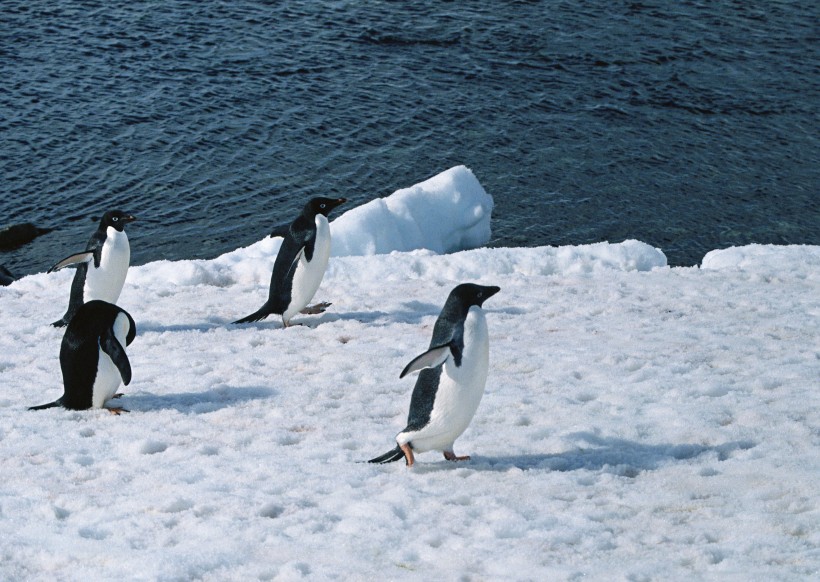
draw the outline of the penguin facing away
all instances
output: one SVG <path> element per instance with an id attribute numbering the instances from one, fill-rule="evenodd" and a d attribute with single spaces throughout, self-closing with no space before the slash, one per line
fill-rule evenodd
<path id="1" fill-rule="evenodd" d="M 49 273 L 68 266 L 75 266 L 77 270 L 72 282 L 68 309 L 62 318 L 51 324 L 56 327 L 66 326 L 83 303 L 92 300 L 100 300 L 115 304 L 118 299 L 126 277 L 130 262 L 130 246 L 124 228 L 126 224 L 135 220 L 134 216 L 118 210 L 105 212 L 98 227 L 88 242 L 85 251 L 73 254 L 60 261 L 48 270 Z"/>
<path id="2" fill-rule="evenodd" d="M 388 463 L 404 457 L 409 468 L 414 465 L 414 453 L 440 449 L 446 459 L 452 461 L 469 460 L 470 456 L 456 456 L 453 450 L 454 441 L 465 431 L 476 411 L 484 392 L 489 364 L 489 338 L 485 316 L 481 307 L 484 301 L 499 291 L 499 287 L 467 283 L 456 286 L 449 295 L 435 324 L 429 349 L 411 361 L 400 374 L 400 379 L 412 372 L 420 370 L 411 398 L 407 425 L 396 437 L 397 445 L 394 449 L 368 462 L 375 463 Z"/>
<path id="3" fill-rule="evenodd" d="M 29 410 L 39 410 L 59 406 L 73 410 L 84 410 L 92 408 L 102 408 L 107 401 L 120 396 L 115 393 L 121 382 L 127 386 L 131 381 L 132 371 L 125 349 L 135 338 L 136 328 L 133 318 L 123 309 L 110 303 L 98 300 L 92 300 L 80 306 L 66 328 L 60 351 L 60 363 L 65 391 L 61 397 L 52 403 L 30 407 Z M 119 414 L 125 410 L 121 408 L 108 408 L 112 413 Z"/>
<path id="4" fill-rule="evenodd" d="M 331 303 L 322 303 L 307 307 L 321 283 L 329 260 L 331 245 L 330 229 L 327 217 L 332 210 L 347 201 L 343 198 L 335 199 L 319 197 L 309 200 L 302 212 L 290 225 L 275 227 L 270 236 L 283 236 L 283 241 L 275 261 L 271 278 L 268 300 L 259 310 L 232 323 L 237 324 L 259 321 L 272 314 L 281 315 L 284 326 L 288 327 L 292 317 L 298 313 L 315 314 L 324 312 Z"/>

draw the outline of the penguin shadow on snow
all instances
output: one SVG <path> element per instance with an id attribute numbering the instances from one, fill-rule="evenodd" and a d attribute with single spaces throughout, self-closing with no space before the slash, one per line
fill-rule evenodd
<path id="1" fill-rule="evenodd" d="M 148 392 L 138 392 L 123 395 L 121 402 L 130 412 L 147 412 L 165 410 L 174 410 L 186 414 L 204 414 L 258 400 L 265 400 L 276 395 L 276 391 L 268 387 L 259 386 L 249 387 L 238 387 L 223 386 L 199 392 L 188 392 L 168 394 L 156 394 Z"/>
<path id="2" fill-rule="evenodd" d="M 419 324 L 426 318 L 435 318 L 441 310 L 441 305 L 416 301 L 409 301 L 401 304 L 403 308 L 389 312 L 381 311 L 353 311 L 337 313 L 326 312 L 320 316 L 321 322 L 346 321 L 357 321 L 364 324 L 390 324 L 401 323 L 414 325 Z"/>
<path id="3" fill-rule="evenodd" d="M 190 331 L 205 332 L 215 329 L 226 327 L 223 322 L 211 322 L 195 324 L 174 324 L 168 325 L 157 322 L 150 322 L 145 324 L 140 322 L 138 330 L 141 335 L 147 333 L 180 332 Z"/>
<path id="4" fill-rule="evenodd" d="M 649 444 L 612 437 L 603 437 L 586 431 L 567 436 L 579 443 L 573 450 L 554 454 L 532 454 L 491 457 L 473 455 L 471 461 L 460 466 L 470 470 L 503 472 L 515 468 L 525 471 L 534 470 L 567 472 L 580 470 L 597 471 L 605 470 L 610 473 L 632 478 L 643 472 L 656 470 L 662 466 L 671 463 L 690 460 L 703 455 L 715 455 L 718 461 L 725 461 L 737 452 L 754 448 L 758 443 L 751 441 L 736 441 L 714 446 L 707 446 L 695 444 Z M 434 470 L 452 469 L 452 463 L 441 462 L 420 464 L 416 467 Z"/>

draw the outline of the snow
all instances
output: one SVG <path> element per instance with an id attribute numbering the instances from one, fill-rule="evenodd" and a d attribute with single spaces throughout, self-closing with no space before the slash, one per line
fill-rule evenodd
<path id="1" fill-rule="evenodd" d="M 384 254 L 395 251 L 408 251 L 425 248 L 442 254 L 482 246 L 490 239 L 490 217 L 493 206 L 492 197 L 488 195 L 470 170 L 463 166 L 456 166 L 412 187 L 399 190 L 387 198 L 377 199 L 351 210 L 333 222 L 333 255 L 338 256 Z"/>
<path id="2" fill-rule="evenodd" d="M 134 377 L 118 404 L 132 411 L 118 417 L 104 411 L 24 410 L 62 394 L 58 356 L 62 332 L 48 325 L 65 310 L 72 272 L 30 275 L 0 290 L 0 468 L 0 580 L 728 580 L 807 580 L 820 573 L 820 393 L 820 247 L 755 245 L 711 252 L 700 267 L 669 268 L 662 252 L 638 241 L 555 248 L 473 248 L 487 239 L 491 202 L 466 168 L 458 168 L 364 209 L 352 209 L 333 222 L 335 254 L 315 299 L 334 302 L 325 314 L 293 318 L 304 325 L 284 330 L 276 318 L 241 327 L 228 324 L 263 301 L 279 239 L 268 239 L 210 261 L 162 261 L 131 268 L 119 304 L 135 317 L 139 334 L 128 350 Z M 456 443 L 456 454 L 472 454 L 472 461 L 451 464 L 434 452 L 419 454 L 414 467 L 361 463 L 395 446 L 394 437 L 404 426 L 414 378 L 397 378 L 404 365 L 427 347 L 436 316 L 452 286 L 465 281 L 499 285 L 502 290 L 485 303 L 491 346 L 488 388 L 471 425 Z M 417 238 L 404 237 L 413 229 L 411 216 L 431 217 Z M 443 219 L 454 208 L 472 208 L 470 220 Z"/>

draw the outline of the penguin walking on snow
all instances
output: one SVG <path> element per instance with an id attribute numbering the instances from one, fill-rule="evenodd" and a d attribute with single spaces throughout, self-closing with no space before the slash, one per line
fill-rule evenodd
<path id="1" fill-rule="evenodd" d="M 397 446 L 392 450 L 368 462 L 375 463 L 388 463 L 404 457 L 408 467 L 414 465 L 414 453 L 440 449 L 449 461 L 469 460 L 469 456 L 456 456 L 453 450 L 454 441 L 464 432 L 474 416 L 484 392 L 489 363 L 489 338 L 485 315 L 481 308 L 484 301 L 499 291 L 499 287 L 468 284 L 460 284 L 451 291 L 435 324 L 429 349 L 411 361 L 400 374 L 400 378 L 412 372 L 420 370 L 411 398 L 407 427 L 396 436 Z"/>
<path id="2" fill-rule="evenodd" d="M 126 277 L 130 262 L 130 246 L 124 228 L 127 223 L 134 221 L 135 217 L 122 211 L 114 210 L 104 214 L 97 229 L 89 240 L 85 251 L 71 255 L 59 262 L 49 269 L 49 273 L 68 266 L 76 266 L 77 269 L 71 287 L 69 305 L 62 318 L 51 324 L 56 327 L 62 327 L 68 324 L 83 303 L 92 300 L 100 300 L 115 304 L 118 299 Z"/>
<path id="3" fill-rule="evenodd" d="M 302 212 L 291 224 L 274 228 L 270 236 L 283 236 L 283 241 L 275 261 L 271 279 L 268 300 L 258 311 L 232 323 L 238 324 L 259 321 L 272 314 L 281 315 L 284 326 L 288 328 L 290 319 L 298 313 L 315 314 L 324 312 L 331 303 L 323 303 L 307 307 L 322 281 L 329 259 L 331 247 L 330 229 L 327 217 L 332 210 L 346 201 L 344 198 L 334 199 L 319 197 L 310 200 L 305 206 Z"/>
<path id="4" fill-rule="evenodd" d="M 64 386 L 63 396 L 54 402 L 28 408 L 32 411 L 59 406 L 73 410 L 85 410 L 91 408 L 102 408 L 107 401 L 120 396 L 115 393 L 121 382 L 128 386 L 132 376 L 131 365 L 124 349 L 135 339 L 136 327 L 133 319 L 125 310 L 113 304 L 98 300 L 92 300 L 80 306 L 68 325 L 61 344 L 60 361 Z M 125 410 L 121 408 L 108 408 L 112 413 L 119 414 Z"/>

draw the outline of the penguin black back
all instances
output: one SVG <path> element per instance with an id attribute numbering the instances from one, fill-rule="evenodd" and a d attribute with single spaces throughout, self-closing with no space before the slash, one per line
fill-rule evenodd
<path id="1" fill-rule="evenodd" d="M 130 364 L 122 346 L 115 336 L 114 326 L 119 314 L 125 315 L 129 321 L 125 341 L 127 347 L 136 337 L 136 326 L 131 315 L 118 306 L 99 300 L 93 300 L 82 305 L 69 323 L 61 343 L 60 362 L 64 387 L 63 396 L 52 403 L 31 407 L 31 411 L 57 406 L 75 410 L 85 410 L 93 407 L 93 392 L 98 373 L 98 366 L 101 350 L 107 354 L 118 370 L 123 383 L 128 384 L 132 378 Z"/>

